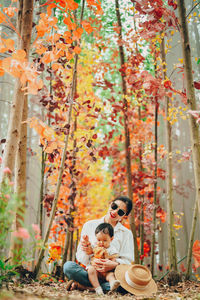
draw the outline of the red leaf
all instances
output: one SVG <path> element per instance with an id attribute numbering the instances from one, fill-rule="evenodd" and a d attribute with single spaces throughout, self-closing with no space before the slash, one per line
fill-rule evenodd
<path id="1" fill-rule="evenodd" d="M 198 240 L 196 240 L 193 245 L 192 254 L 193 254 L 194 264 L 196 268 L 200 267 L 200 241 Z"/>
<path id="2" fill-rule="evenodd" d="M 196 89 L 200 89 L 200 82 L 198 82 L 194 81 L 194 86 Z"/>

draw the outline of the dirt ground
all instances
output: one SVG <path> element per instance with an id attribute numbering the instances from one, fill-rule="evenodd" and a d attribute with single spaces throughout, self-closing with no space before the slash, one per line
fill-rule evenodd
<path id="1" fill-rule="evenodd" d="M 129 294 L 122 295 L 117 293 L 108 293 L 101 297 L 92 292 L 86 291 L 72 291 L 70 292 L 66 291 L 66 287 L 67 283 L 50 283 L 42 284 L 38 282 L 34 282 L 30 284 L 22 284 L 10 283 L 0 291 L 0 300 L 36 300 L 40 299 L 47 300 L 55 299 L 64 300 L 77 300 L 82 299 L 87 300 L 98 299 L 113 300 L 111 299 L 121 300 L 144 299 L 159 299 L 166 300 L 170 299 L 177 300 L 185 299 L 189 300 L 191 299 L 200 300 L 200 282 L 186 281 L 187 282 L 182 282 L 177 285 L 173 287 L 169 287 L 167 283 L 163 282 L 161 283 L 157 283 L 158 287 L 158 293 L 153 297 L 149 298 L 139 297 Z"/>

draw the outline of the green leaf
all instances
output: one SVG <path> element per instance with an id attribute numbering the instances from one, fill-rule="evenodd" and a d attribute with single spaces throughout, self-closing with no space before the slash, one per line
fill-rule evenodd
<path id="1" fill-rule="evenodd" d="M 197 62 L 198 65 L 200 62 L 200 57 Z"/>
<path id="2" fill-rule="evenodd" d="M 5 269 L 5 265 L 3 261 L 1 259 L 0 262 L 0 269 L 4 270 Z"/>
<path id="3" fill-rule="evenodd" d="M 81 0 L 73 0 L 77 3 L 80 4 Z"/>

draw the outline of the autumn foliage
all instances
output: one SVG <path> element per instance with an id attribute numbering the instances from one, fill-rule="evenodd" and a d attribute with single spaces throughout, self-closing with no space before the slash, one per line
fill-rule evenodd
<path id="1" fill-rule="evenodd" d="M 163 185 L 167 175 L 162 163 L 168 154 L 163 144 L 158 144 L 158 162 L 155 161 L 155 106 L 158 110 L 159 118 L 157 125 L 166 120 L 166 113 L 164 108 L 165 96 L 172 100 L 176 93 L 185 108 L 170 107 L 168 120 L 173 126 L 179 113 L 182 119 L 187 119 L 187 98 L 185 88 L 178 90 L 170 78 L 163 79 L 163 64 L 160 50 L 162 41 L 174 30 L 178 30 L 179 26 L 175 11 L 177 7 L 176 1 L 148 0 L 133 0 L 129 13 L 132 19 L 131 29 L 127 31 L 126 37 L 119 39 L 119 29 L 115 20 L 109 24 L 112 31 L 112 39 L 108 40 L 108 34 L 105 28 L 103 5 L 100 0 L 86 0 L 82 22 L 80 15 L 82 5 L 80 0 L 49 0 L 40 6 L 37 24 L 34 24 L 34 33 L 32 39 L 32 58 L 28 60 L 24 50 L 16 48 L 16 42 L 2 33 L 0 40 L 0 77 L 7 73 L 15 78 L 19 78 L 24 92 L 30 95 L 30 104 L 36 105 L 43 113 L 42 117 L 33 116 L 26 121 L 31 129 L 35 130 L 39 138 L 39 147 L 45 158 L 43 174 L 47 187 L 44 191 L 42 202 L 45 218 L 49 218 L 52 208 L 55 191 L 58 180 L 65 138 L 69 136 L 69 141 L 55 216 L 50 235 L 48 262 L 60 261 L 65 249 L 67 233 L 73 235 L 72 250 L 75 251 L 77 241 L 82 226 L 87 220 L 103 216 L 112 198 L 120 194 L 127 194 L 126 159 L 124 123 L 124 111 L 127 115 L 130 134 L 131 172 L 135 220 L 141 261 L 150 256 L 151 244 L 153 212 L 155 208 L 154 197 L 155 179 L 157 182 L 156 213 L 157 231 L 166 221 L 166 212 L 160 200 L 165 192 Z M 0 13 L 0 23 L 11 27 L 21 39 L 12 22 L 18 11 L 15 1 L 11 1 L 10 7 L 4 7 Z M 194 241 L 193 254 L 196 269 L 200 264 L 199 241 Z M 126 99 L 128 108 L 124 107 L 121 86 L 121 76 L 125 78 L 127 89 Z M 119 45 L 123 45 L 126 52 L 126 62 L 121 66 L 119 62 Z M 181 161 L 189 160 L 191 154 L 186 151 L 179 156 Z M 199 111 L 188 111 L 199 123 L 200 118 Z M 67 115 L 72 104 L 72 119 L 68 122 Z M 141 229 L 143 225 L 145 234 L 141 248 Z M 74 98 L 71 97 L 72 84 L 75 88 Z M 173 228 L 178 230 L 180 225 L 178 220 Z M 199 90 L 199 82 L 195 81 L 195 88 Z M 155 178 L 155 166 L 157 162 L 157 177 Z M 16 235 L 25 233 L 21 228 Z M 76 71 L 76 84 L 72 83 Z M 181 76 L 184 68 L 180 66 L 179 69 Z M 129 227 L 129 223 L 126 219 L 125 226 Z M 77 67 L 74 61 L 78 57 Z M 104 59 L 108 52 L 108 58 Z"/>

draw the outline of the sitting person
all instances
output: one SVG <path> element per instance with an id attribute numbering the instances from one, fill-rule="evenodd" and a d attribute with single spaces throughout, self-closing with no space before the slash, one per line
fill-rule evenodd
<path id="1" fill-rule="evenodd" d="M 132 202 L 127 196 L 121 196 L 114 199 L 111 204 L 106 215 L 100 219 L 94 220 L 89 221 L 84 224 L 82 229 L 80 242 L 77 250 L 76 257 L 78 262 L 86 266 L 89 264 L 90 258 L 93 253 L 93 249 L 92 247 L 96 242 L 95 230 L 98 225 L 105 222 L 111 224 L 114 229 L 114 237 L 111 243 L 115 248 L 118 255 L 115 261 L 108 259 L 93 258 L 93 265 L 98 272 L 103 273 L 111 271 L 114 271 L 117 265 L 122 264 L 131 264 L 134 259 L 134 251 L 133 236 L 131 231 L 121 224 L 121 222 L 125 217 L 129 215 L 132 209 Z M 88 277 L 88 273 L 86 269 L 75 262 L 67 261 L 64 265 L 63 270 L 68 279 L 77 282 L 86 288 L 87 288 L 92 286 L 90 282 Z M 110 291 L 110 283 L 103 280 L 99 277 L 99 282 L 104 292 Z"/>
<path id="2" fill-rule="evenodd" d="M 91 265 L 87 266 L 88 276 L 90 282 L 94 288 L 97 294 L 100 295 L 104 294 L 104 293 L 100 285 L 98 278 L 106 279 L 110 284 L 110 290 L 113 291 L 119 286 L 119 281 L 116 280 L 115 276 L 113 271 L 110 271 L 102 273 L 96 270 L 94 266 L 93 267 L 92 262 L 95 258 L 100 259 L 109 259 L 115 261 L 116 257 L 118 256 L 115 249 L 110 245 L 112 240 L 113 240 L 114 232 L 112 225 L 108 223 L 102 223 L 96 227 L 95 233 L 97 241 L 96 245 L 93 249 L 93 253 L 94 255 L 91 259 Z"/>

